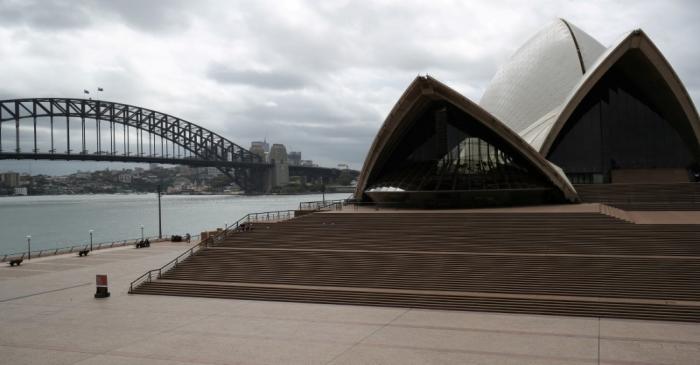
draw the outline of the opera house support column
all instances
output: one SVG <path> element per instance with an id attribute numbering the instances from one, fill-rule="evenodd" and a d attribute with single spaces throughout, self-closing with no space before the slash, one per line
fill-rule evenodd
<path id="1" fill-rule="evenodd" d="M 444 107 L 437 110 L 434 115 L 436 134 L 436 156 L 444 156 L 448 154 L 447 137 L 447 130 L 448 116 L 447 109 L 448 108 Z"/>

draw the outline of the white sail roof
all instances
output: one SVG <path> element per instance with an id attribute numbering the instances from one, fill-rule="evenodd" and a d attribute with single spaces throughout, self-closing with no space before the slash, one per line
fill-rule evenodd
<path id="1" fill-rule="evenodd" d="M 583 31 L 562 19 L 559 19 L 528 40 L 497 73 L 487 88 L 480 102 L 480 106 L 487 110 L 517 133 L 521 132 L 562 104 L 586 72 L 606 49 L 603 45 Z"/>

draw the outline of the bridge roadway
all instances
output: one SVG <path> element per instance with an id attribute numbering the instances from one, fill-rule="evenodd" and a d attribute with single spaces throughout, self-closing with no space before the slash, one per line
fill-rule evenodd
<path id="1" fill-rule="evenodd" d="M 700 325 L 692 323 L 546 316 L 397 308 L 138 295 L 127 295 L 128 284 L 137 274 L 171 260 L 189 246 L 182 243 L 155 243 L 147 249 L 120 248 L 94 252 L 87 257 L 58 256 L 32 260 L 19 267 L 0 265 L 0 364 L 227 364 L 232 363 L 279 364 L 409 364 L 430 363 L 453 364 L 475 363 L 484 364 L 696 364 L 700 354 Z M 94 299 L 95 274 L 108 274 L 111 297 L 103 300 Z"/>

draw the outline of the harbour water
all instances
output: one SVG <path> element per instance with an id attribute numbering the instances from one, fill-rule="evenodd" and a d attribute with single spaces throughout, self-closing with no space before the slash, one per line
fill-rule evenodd
<path id="1" fill-rule="evenodd" d="M 72 195 L 52 196 L 0 197 L 0 253 L 11 253 L 27 251 L 27 235 L 31 235 L 32 250 L 56 248 L 89 242 L 89 231 L 93 229 L 93 242 L 108 242 L 141 237 L 141 225 L 144 225 L 144 236 L 154 236 L 158 234 L 157 194 L 125 194 L 121 195 Z M 230 224 L 249 213 L 276 210 L 297 209 L 300 201 L 315 201 L 323 199 L 321 194 L 303 195 L 275 195 L 253 196 L 217 195 L 191 196 L 183 195 L 166 195 L 162 197 L 162 223 L 163 235 L 180 234 L 193 234 Z M 326 199 L 346 199 L 350 194 L 326 194 Z"/>

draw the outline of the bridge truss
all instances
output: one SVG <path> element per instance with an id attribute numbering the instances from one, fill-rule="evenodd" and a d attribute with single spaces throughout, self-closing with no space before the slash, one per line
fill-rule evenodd
<path id="1" fill-rule="evenodd" d="M 266 163 L 258 156 L 216 133 L 188 121 L 160 112 L 136 106 L 99 100 L 60 98 L 31 98 L 0 101 L 0 159 L 94 160 L 99 161 L 142 162 L 216 167 L 230 177 L 246 190 L 252 188 L 257 172 L 268 169 L 270 165 Z"/>

